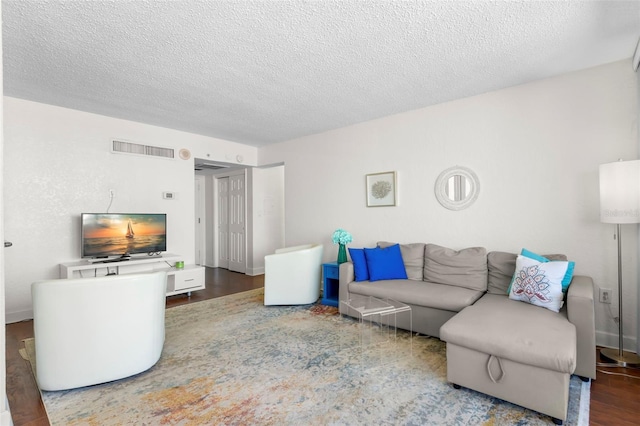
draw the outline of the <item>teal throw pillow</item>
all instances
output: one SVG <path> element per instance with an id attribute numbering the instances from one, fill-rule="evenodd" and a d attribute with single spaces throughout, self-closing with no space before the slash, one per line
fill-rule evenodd
<path id="1" fill-rule="evenodd" d="M 391 246 L 383 248 L 364 248 L 365 255 L 369 274 L 369 280 L 372 281 L 398 279 L 407 279 L 407 275 L 404 263 L 402 258 L 399 243 Z"/>
<path id="2" fill-rule="evenodd" d="M 364 249 L 360 248 L 348 248 L 354 268 L 355 281 L 365 281 L 369 280 L 369 274 Z"/>
<path id="3" fill-rule="evenodd" d="M 538 261 L 544 263 L 549 261 L 549 259 L 523 248 L 521 251 L 521 255 Z"/>
<path id="4" fill-rule="evenodd" d="M 574 273 L 575 263 L 574 261 L 568 261 L 568 267 L 566 272 L 562 280 L 562 291 L 566 294 Z M 550 262 L 547 258 L 523 248 L 520 255 L 536 260 L 541 263 Z"/>

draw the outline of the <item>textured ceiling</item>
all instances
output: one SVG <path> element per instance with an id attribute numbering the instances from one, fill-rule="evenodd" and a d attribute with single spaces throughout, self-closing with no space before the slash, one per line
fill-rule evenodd
<path id="1" fill-rule="evenodd" d="M 640 1 L 553 1 L 549 2 L 487 1 L 482 2 L 335 0 L 313 1 L 14 1 L 2 0 L 3 27 L 4 89 L 6 95 L 260 146 L 515 85 L 631 57 L 640 36 Z"/>

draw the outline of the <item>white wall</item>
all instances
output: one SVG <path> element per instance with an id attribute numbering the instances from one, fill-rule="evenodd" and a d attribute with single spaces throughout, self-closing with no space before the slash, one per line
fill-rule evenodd
<path id="1" fill-rule="evenodd" d="M 430 242 L 458 249 L 470 246 L 483 246 L 490 250 L 517 252 L 524 247 L 540 253 L 564 253 L 577 262 L 576 273 L 592 276 L 596 285 L 616 289 L 617 245 L 611 238 L 615 227 L 599 223 L 599 197 L 598 164 L 622 159 L 638 158 L 636 79 L 628 60 L 591 69 L 367 122 L 262 148 L 259 152 L 259 164 L 285 163 L 286 245 L 317 241 L 325 244 L 324 261 L 333 260 L 338 254 L 330 239 L 333 231 L 341 226 L 355 236 L 351 247 L 372 246 L 379 240 L 406 242 Z M 454 164 L 469 167 L 478 175 L 481 185 L 479 199 L 467 211 L 449 211 L 439 205 L 434 195 L 434 183 L 440 172 Z M 399 201 L 398 207 L 366 208 L 365 174 L 397 170 Z M 625 331 L 628 347 L 635 349 L 637 301 L 635 285 L 627 285 L 625 289 Z M 637 277 L 637 232 L 631 227 L 624 227 L 625 283 Z M 598 344 L 617 345 L 617 328 L 604 305 L 596 303 Z"/>
<path id="2" fill-rule="evenodd" d="M 252 193 L 251 200 L 252 208 L 248 210 L 251 216 L 253 238 L 250 244 L 248 258 L 251 262 L 247 272 L 250 275 L 264 274 L 264 256 L 273 253 L 277 249 L 285 246 L 284 183 L 285 166 L 280 165 L 272 167 L 252 169 L 251 178 Z"/>
<path id="3" fill-rule="evenodd" d="M 10 322 L 32 317 L 31 308 L 30 285 L 33 281 L 60 277 L 57 264 L 80 259 L 80 212 L 104 212 L 109 204 L 109 188 L 117 192 L 110 212 L 168 213 L 168 251 L 182 255 L 187 263 L 194 262 L 194 181 L 193 156 L 223 161 L 229 156 L 242 155 L 245 162 L 256 162 L 257 149 L 242 145 L 178 131 L 12 98 L 5 97 L 4 121 L 5 125 L 5 236 L 15 244 L 6 253 L 6 319 Z M 192 159 L 184 161 L 110 153 L 110 138 L 117 138 L 145 144 L 191 150 Z M 165 201 L 162 197 L 163 190 L 177 192 L 177 199 Z"/>

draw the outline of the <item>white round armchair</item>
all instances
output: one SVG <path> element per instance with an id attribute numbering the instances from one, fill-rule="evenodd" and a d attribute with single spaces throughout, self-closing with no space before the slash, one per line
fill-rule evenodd
<path id="1" fill-rule="evenodd" d="M 149 273 L 72 279 L 58 279 L 32 283 L 32 292 L 37 383 L 42 390 L 52 391 L 76 388 L 103 383 L 131 376 L 149 369 L 159 360 L 164 342 L 165 334 L 166 272 Z"/>
<path id="2" fill-rule="evenodd" d="M 323 245 L 319 244 L 304 245 L 279 249 L 273 254 L 265 256 L 264 305 L 294 305 L 315 303 L 318 299 L 320 294 L 322 257 L 323 253 Z"/>

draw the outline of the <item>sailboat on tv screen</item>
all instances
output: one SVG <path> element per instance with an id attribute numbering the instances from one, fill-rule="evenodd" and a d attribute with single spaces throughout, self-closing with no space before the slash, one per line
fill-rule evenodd
<path id="1" fill-rule="evenodd" d="M 135 236 L 132 226 L 132 224 L 130 220 L 129 219 L 127 231 L 125 236 L 129 239 L 133 239 Z"/>

